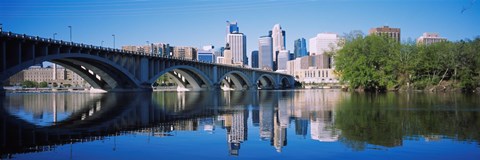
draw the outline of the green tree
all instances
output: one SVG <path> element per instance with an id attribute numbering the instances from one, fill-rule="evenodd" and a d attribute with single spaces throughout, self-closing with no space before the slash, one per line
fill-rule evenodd
<path id="1" fill-rule="evenodd" d="M 342 49 L 338 51 L 335 57 L 336 61 L 336 70 L 341 76 L 341 81 L 346 82 L 353 88 L 362 88 L 366 90 L 384 90 L 388 88 L 396 86 L 397 76 L 396 71 L 400 62 L 394 58 L 400 54 L 400 44 L 392 39 L 386 37 L 373 35 L 364 37 L 356 36 L 352 39 L 346 41 Z"/>
<path id="2" fill-rule="evenodd" d="M 43 81 L 44 82 L 40 82 L 39 85 L 40 88 L 44 88 L 48 87 L 48 83 Z"/>
<path id="3" fill-rule="evenodd" d="M 22 86 L 25 88 L 33 88 L 38 87 L 38 83 L 33 81 L 27 81 L 29 80 L 25 81 L 22 82 Z"/>

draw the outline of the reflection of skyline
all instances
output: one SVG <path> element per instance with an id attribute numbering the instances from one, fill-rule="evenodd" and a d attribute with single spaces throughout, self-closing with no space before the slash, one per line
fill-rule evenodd
<path id="1" fill-rule="evenodd" d="M 113 95 L 107 95 L 111 98 L 86 94 L 47 94 L 39 96 L 29 95 L 9 98 L 4 104 L 8 108 L 14 108 L 14 112 L 18 110 L 35 114 L 50 114 L 57 112 L 72 112 L 71 116 L 64 119 L 59 119 L 58 127 L 77 126 L 88 127 L 90 122 L 102 117 L 101 115 L 106 114 L 113 119 L 105 123 L 92 123 L 91 126 L 112 128 L 116 130 L 121 130 L 135 126 L 141 127 L 135 133 L 142 133 L 156 137 L 172 136 L 173 131 L 197 131 L 202 130 L 211 134 L 215 134 L 215 129 L 219 126 L 227 131 L 226 140 L 230 155 L 239 155 L 241 143 L 247 141 L 248 133 L 249 107 L 251 110 L 253 127 L 258 127 L 260 139 L 270 143 L 277 152 L 281 152 L 283 147 L 287 145 L 287 130 L 290 125 L 290 120 L 295 121 L 295 133 L 306 137 L 309 124 L 307 119 L 311 120 L 310 125 L 322 125 L 316 123 L 315 118 L 326 110 L 331 113 L 331 109 L 324 109 L 318 106 L 321 101 L 307 97 L 319 95 L 318 91 L 299 95 L 289 91 L 272 92 L 268 91 L 259 91 L 250 96 L 246 96 L 240 92 L 224 92 L 218 97 L 199 92 L 163 92 L 151 94 L 153 104 L 147 101 L 149 94 L 137 96 L 129 95 L 123 98 Z M 126 105 L 124 111 L 117 113 L 118 121 L 112 113 L 118 104 Z M 324 123 L 331 122 L 332 117 L 327 117 Z M 296 113 L 305 114 L 296 117 Z M 312 102 L 304 102 L 309 100 L 316 100 Z M 85 122 L 79 123 L 77 119 Z M 132 102 L 132 107 L 127 105 Z M 53 119 L 57 118 L 55 113 Z"/>
<path id="2" fill-rule="evenodd" d="M 445 121 L 459 129 L 475 131 L 475 128 L 458 126 L 452 122 L 461 123 L 465 120 L 471 121 L 470 113 L 458 112 L 462 119 L 452 119 L 451 112 L 447 111 L 438 112 L 425 118 L 419 114 L 425 112 L 408 112 L 405 110 L 383 110 L 379 108 L 358 107 L 378 101 L 374 99 L 359 99 L 348 93 L 330 90 L 311 90 L 307 91 L 264 91 L 252 92 L 246 95 L 241 92 L 220 92 L 218 97 L 206 92 L 162 92 L 151 94 L 128 95 L 118 94 L 108 94 L 98 97 L 78 94 L 70 95 L 46 94 L 38 97 L 22 96 L 5 97 L 2 104 L 4 109 L 1 114 L 12 113 L 7 118 L 18 116 L 15 112 L 38 113 L 51 116 L 53 112 L 60 112 L 67 111 L 71 112 L 70 116 L 59 119 L 53 126 L 29 127 L 22 121 L 23 129 L 18 129 L 26 139 L 19 137 L 17 131 L 1 130 L 0 137 L 15 137 L 1 142 L 0 145 L 9 146 L 0 148 L 0 154 L 7 153 L 15 153 L 11 148 L 28 148 L 62 144 L 80 141 L 92 141 L 106 136 L 127 134 L 131 133 L 145 135 L 156 138 L 181 135 L 180 133 L 201 131 L 209 134 L 226 135 L 221 138 L 227 145 L 229 155 L 240 155 L 240 149 L 248 147 L 246 141 L 256 141 L 270 146 L 271 150 L 279 152 L 285 151 L 290 146 L 292 135 L 319 142 L 338 142 L 346 143 L 347 147 L 358 148 L 358 142 L 367 142 L 373 144 L 390 147 L 402 145 L 404 134 L 410 135 L 413 133 L 402 133 L 402 128 L 397 123 L 401 121 L 414 127 L 420 124 L 432 124 L 431 120 L 441 117 L 448 117 Z M 425 141 L 429 141 L 443 139 L 442 132 L 436 131 L 442 126 L 433 126 L 434 132 L 420 132 Z M 14 128 L 14 120 L 0 122 L 0 128 Z M 37 141 L 31 145 L 29 137 L 38 137 Z M 76 135 L 61 135 L 67 132 L 73 133 Z M 379 139 L 365 139 L 371 137 L 366 135 L 374 136 Z M 248 131 L 257 134 L 249 137 Z M 376 121 L 376 116 L 385 121 Z M 392 104 L 389 100 L 381 103 Z M 16 100 L 29 101 L 24 103 Z M 379 133 L 389 133 L 383 136 Z M 47 138 L 41 137 L 52 134 Z M 411 116 L 404 116 L 407 112 Z M 68 101 L 75 98 L 77 101 Z M 436 103 L 436 98 L 431 101 Z M 421 123 L 417 124 L 418 119 Z"/>

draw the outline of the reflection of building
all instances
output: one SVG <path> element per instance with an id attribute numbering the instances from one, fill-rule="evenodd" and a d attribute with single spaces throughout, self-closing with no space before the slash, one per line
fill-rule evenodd
<path id="1" fill-rule="evenodd" d="M 438 33 L 429 33 L 425 32 L 427 33 L 423 33 L 423 35 L 418 38 L 417 38 L 416 42 L 418 43 L 416 44 L 420 44 L 429 45 L 435 43 L 442 42 L 446 42 L 447 40 L 446 38 L 440 37 Z"/>
<path id="2" fill-rule="evenodd" d="M 240 143 L 241 143 L 247 140 L 247 128 L 248 110 L 244 110 L 243 112 L 241 111 L 226 115 L 225 118 L 225 126 L 227 130 L 227 139 L 229 151 L 231 155 L 239 155 Z"/>
<path id="3" fill-rule="evenodd" d="M 272 138 L 273 130 L 273 106 L 265 104 L 266 105 L 260 105 L 260 129 L 260 138 L 263 140 L 269 140 Z"/>
<path id="4" fill-rule="evenodd" d="M 295 121 L 295 131 L 296 135 L 299 135 L 303 137 L 304 138 L 306 138 L 308 126 L 308 120 L 303 119 L 299 118 L 296 118 Z"/>
<path id="5" fill-rule="evenodd" d="M 277 111 L 276 115 L 274 112 L 274 120 L 273 118 L 274 124 L 274 128 L 273 139 L 271 139 L 272 144 L 275 148 L 277 152 L 281 152 L 283 146 L 286 146 L 287 142 L 286 136 L 287 136 L 286 128 L 286 124 L 284 124 L 285 122 L 282 123 L 282 119 L 281 119 L 279 111 L 277 109 L 276 113 Z"/>
<path id="6" fill-rule="evenodd" d="M 399 42 L 400 42 L 401 39 L 400 35 L 401 33 L 400 28 L 391 28 L 388 26 L 383 26 L 381 27 L 376 28 L 372 28 L 369 30 L 369 34 L 371 35 L 373 34 L 379 36 L 385 36 L 391 38 L 396 41 Z"/>
<path id="7" fill-rule="evenodd" d="M 313 140 L 317 140 L 323 142 L 334 142 L 338 140 L 340 131 L 334 127 L 334 118 L 333 111 L 331 110 L 329 111 L 317 112 L 316 118 L 312 118 L 310 121 L 311 125 L 311 137 Z"/>

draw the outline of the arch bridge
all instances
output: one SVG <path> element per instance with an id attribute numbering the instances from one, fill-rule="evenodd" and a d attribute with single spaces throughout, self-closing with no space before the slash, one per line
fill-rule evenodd
<path id="1" fill-rule="evenodd" d="M 108 91 L 151 91 L 154 83 L 160 76 L 165 75 L 175 82 L 178 86 L 192 90 L 216 90 L 224 87 L 237 90 L 258 89 L 275 89 L 290 88 L 294 86 L 294 77 L 290 75 L 281 73 L 249 68 L 191 60 L 163 55 L 134 52 L 111 48 L 102 47 L 39 37 L 22 34 L 16 34 L 9 32 L 0 32 L 0 82 L 4 82 L 10 77 L 19 72 L 33 65 L 48 61 L 62 66 L 75 72 L 88 82 L 93 88 L 102 89 Z"/>

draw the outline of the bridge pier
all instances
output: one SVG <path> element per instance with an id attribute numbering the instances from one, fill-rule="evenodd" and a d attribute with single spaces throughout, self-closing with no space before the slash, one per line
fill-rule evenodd
<path id="1" fill-rule="evenodd" d="M 0 84 L 0 96 L 5 96 L 6 92 L 4 88 L 3 89 L 3 84 Z"/>

